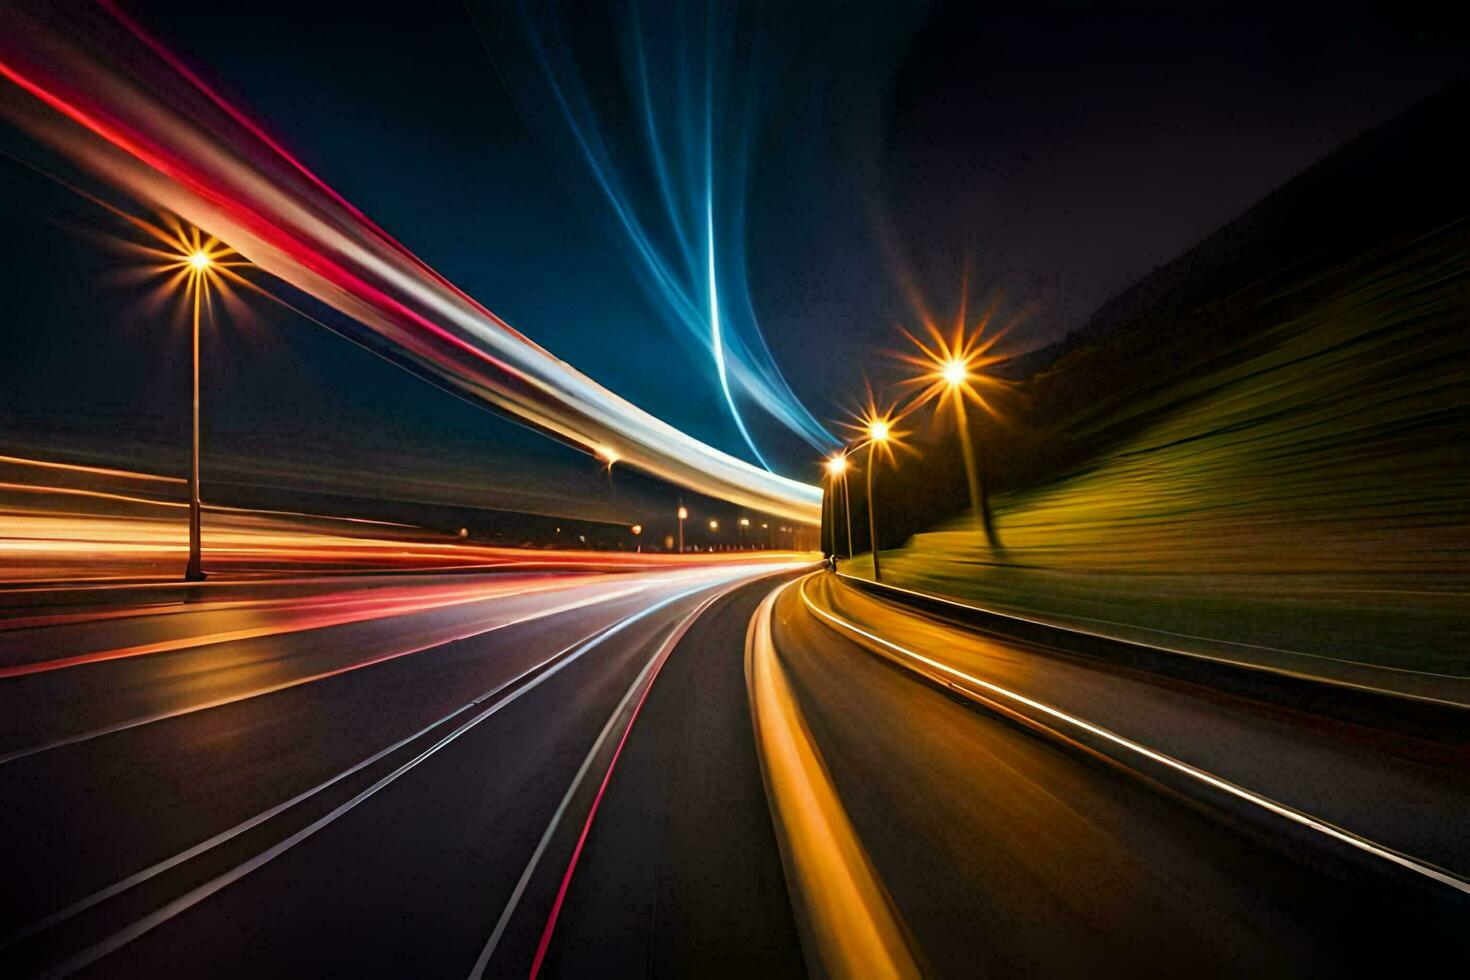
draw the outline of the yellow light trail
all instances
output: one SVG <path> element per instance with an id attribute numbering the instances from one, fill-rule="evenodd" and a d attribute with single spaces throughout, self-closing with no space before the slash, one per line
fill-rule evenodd
<path id="1" fill-rule="evenodd" d="M 851 824 L 782 669 L 770 634 L 775 602 L 793 583 L 788 582 L 767 595 L 751 620 L 746 643 L 745 668 L 752 718 L 774 820 L 783 840 L 782 852 L 793 894 L 807 920 L 824 969 L 833 977 L 917 977 L 922 975 L 905 940 L 898 914 Z"/>

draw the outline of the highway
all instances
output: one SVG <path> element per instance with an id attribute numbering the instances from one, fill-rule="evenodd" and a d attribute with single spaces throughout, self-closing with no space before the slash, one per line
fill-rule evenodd
<path id="1" fill-rule="evenodd" d="M 1 798 L 6 816 L 0 878 L 10 883 L 0 900 L 0 974 L 319 975 L 330 973 L 467 976 L 484 953 L 484 975 L 524 974 L 535 953 L 578 833 L 640 699 L 697 613 L 745 581 L 797 567 L 788 560 L 614 575 L 448 575 L 206 584 L 193 602 L 109 602 L 17 610 L 0 639 Z M 759 810 L 775 880 L 781 882 L 768 818 Z M 734 744 L 754 759 L 749 739 Z"/>
<path id="2" fill-rule="evenodd" d="M 1467 954 L 1466 735 L 1438 714 L 1348 705 L 1353 717 L 1330 717 L 1278 683 L 1231 684 L 1107 658 L 1057 635 L 1050 645 L 908 609 L 789 558 L 636 571 L 324 576 L 10 593 L 0 633 L 0 802 L 5 814 L 0 903 L 0 975 L 710 976 L 891 975 L 995 976 L 1325 974 L 1370 968 L 1416 974 Z"/>

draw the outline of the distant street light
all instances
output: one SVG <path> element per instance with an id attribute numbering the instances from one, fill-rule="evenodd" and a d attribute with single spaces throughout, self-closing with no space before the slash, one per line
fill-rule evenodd
<path id="1" fill-rule="evenodd" d="M 832 501 L 832 518 L 833 526 L 832 535 L 834 556 L 837 550 L 836 507 L 837 491 L 840 482 L 844 504 L 843 508 L 846 528 L 847 556 L 850 560 L 852 553 L 852 542 L 850 512 L 850 500 L 847 493 L 847 474 L 849 463 L 845 453 L 836 453 L 826 461 L 825 466 L 829 479 L 830 486 L 829 491 Z"/>
<path id="2" fill-rule="evenodd" d="M 845 426 L 858 434 L 858 446 L 843 453 L 843 469 L 850 465 L 852 451 L 866 447 L 866 469 L 867 503 L 870 543 L 873 561 L 874 581 L 881 581 L 880 542 L 876 512 L 875 485 L 876 470 L 880 454 L 895 459 L 894 449 L 906 449 L 901 440 L 904 434 L 895 429 L 895 423 L 901 416 L 896 414 L 896 405 L 879 410 L 870 390 L 866 407 L 856 423 Z"/>
<path id="3" fill-rule="evenodd" d="M 747 529 L 750 523 L 747 518 L 741 517 L 738 522 L 739 532 L 739 542 L 741 550 L 745 549 L 746 543 L 745 538 Z"/>
<path id="4" fill-rule="evenodd" d="M 886 419 L 873 419 L 867 426 L 868 444 L 866 481 L 867 505 L 870 529 L 870 542 L 872 554 L 874 581 L 881 581 L 880 552 L 874 494 L 874 477 L 877 466 L 877 448 L 886 445 L 890 437 L 891 426 Z"/>
<path id="5" fill-rule="evenodd" d="M 630 530 L 635 539 L 639 537 L 643 529 L 641 524 L 635 524 L 630 527 Z M 635 542 L 635 550 L 637 553 L 641 553 L 641 542 Z"/>
<path id="6" fill-rule="evenodd" d="M 678 523 L 678 553 L 683 554 L 685 549 L 684 538 L 684 523 L 689 515 L 688 509 L 681 504 L 677 511 Z"/>

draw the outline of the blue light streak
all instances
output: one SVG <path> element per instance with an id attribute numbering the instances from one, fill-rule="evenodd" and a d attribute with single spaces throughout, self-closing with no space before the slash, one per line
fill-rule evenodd
<path id="1" fill-rule="evenodd" d="M 677 338 L 709 356 L 724 404 L 753 460 L 772 471 L 748 420 L 751 404 L 822 454 L 840 442 L 806 409 L 785 380 L 763 336 L 751 298 L 744 257 L 744 186 L 752 125 L 748 117 L 753 80 L 733 77 L 733 25 L 723 20 L 728 10 L 717 4 L 661 13 L 657 32 L 648 32 L 636 7 L 619 50 L 626 63 L 628 109 L 639 122 L 635 146 L 620 141 L 604 91 L 598 91 L 599 108 L 594 107 L 584 73 L 553 12 L 538 8 L 536 19 L 521 5 L 522 21 L 539 73 L 536 83 L 548 94 L 578 159 L 611 209 L 634 271 Z"/>

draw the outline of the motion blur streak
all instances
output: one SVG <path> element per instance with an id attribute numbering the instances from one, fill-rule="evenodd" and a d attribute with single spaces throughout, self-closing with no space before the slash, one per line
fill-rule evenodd
<path id="1" fill-rule="evenodd" d="M 848 818 L 778 660 L 770 629 L 776 600 L 789 583 L 768 594 L 749 624 L 745 662 L 752 718 L 770 800 L 794 901 L 805 915 L 825 974 L 839 977 L 875 976 L 916 977 L 921 973 L 906 944 L 897 914 Z"/>
<path id="2" fill-rule="evenodd" d="M 183 478 L 98 467 L 0 455 L 0 463 L 63 470 L 79 473 L 118 477 L 134 480 L 182 484 L 186 482 Z"/>
<path id="3" fill-rule="evenodd" d="M 980 678 L 928 656 L 899 645 L 820 608 L 808 595 L 804 578 L 799 591 L 806 607 L 834 630 L 870 644 L 876 644 L 883 655 L 972 699 L 994 707 L 988 695 L 995 695 L 1014 706 L 1042 714 L 1048 722 L 1058 722 L 1067 727 L 1095 737 L 1127 753 L 1165 767 L 1209 787 L 1347 845 L 1373 857 L 1384 860 L 1463 893 L 1470 894 L 1470 881 L 1261 795 L 1063 711 Z"/>
<path id="4" fill-rule="evenodd" d="M 820 489 L 772 474 L 695 440 L 609 391 L 539 347 L 448 283 L 313 178 L 239 113 L 178 68 L 177 58 L 160 58 L 161 46 L 97 10 L 22 10 L 9 5 L 0 11 L 0 74 L 15 84 L 0 96 L 0 109 L 20 126 L 124 192 L 183 218 L 226 243 L 259 267 L 330 305 L 388 342 L 392 358 L 593 454 L 609 448 L 628 465 L 700 492 L 810 525 L 820 519 Z"/>
<path id="5" fill-rule="evenodd" d="M 88 731 L 66 736 L 26 748 L 0 754 L 0 765 L 50 750 L 178 717 L 276 693 L 442 647 L 506 628 L 624 597 L 644 589 L 648 585 L 638 585 L 599 594 L 537 610 L 525 615 L 503 620 L 486 627 L 458 633 L 449 637 L 373 656 L 347 665 L 169 711 L 160 712 L 131 719 Z"/>
<path id="6" fill-rule="evenodd" d="M 541 135 L 553 144 L 566 144 L 607 202 L 627 243 L 628 261 L 676 337 L 711 357 L 720 391 L 741 436 L 754 458 L 767 465 L 741 411 L 741 403 L 757 407 L 820 452 L 831 449 L 836 440 L 792 392 L 767 347 L 750 296 L 745 265 L 744 215 L 749 146 L 762 121 L 753 117 L 754 94 L 764 74 L 740 63 L 745 26 L 726 4 L 692 4 L 676 11 L 658 9 L 658 30 L 647 30 L 638 5 L 617 24 L 617 43 L 605 45 L 601 53 L 627 61 L 616 66 L 627 83 L 626 112 L 640 123 L 636 145 L 618 142 L 617 113 L 600 110 L 613 94 L 578 61 L 555 5 L 518 6 L 520 32 L 481 29 L 481 40 L 532 124 L 559 119 Z M 535 53 L 533 77 L 521 80 L 514 69 L 524 48 Z M 679 25 L 673 45 L 662 43 L 658 34 L 673 22 Z M 659 206 L 639 206 L 646 196 Z"/>
<path id="7" fill-rule="evenodd" d="M 371 534 L 322 525 L 339 519 L 221 510 L 205 507 L 212 574 L 237 575 L 314 570 L 417 570 L 503 567 L 598 571 L 669 568 L 695 563 L 693 557 L 666 553 L 621 553 L 582 551 L 529 552 L 525 549 L 477 544 L 446 535 L 381 527 Z M 177 564 L 188 546 L 184 524 L 155 514 L 159 501 L 145 500 L 146 511 L 136 516 L 0 512 L 0 560 L 8 580 L 36 582 L 32 592 L 47 588 L 39 583 L 49 579 L 85 580 L 100 587 L 109 581 L 155 576 Z M 741 553 L 699 553 L 699 563 L 739 562 Z M 86 558 L 86 573 L 78 575 L 78 557 Z"/>
<path id="8" fill-rule="evenodd" d="M 377 598 L 366 603 L 366 608 L 350 608 L 344 611 L 327 612 L 332 606 L 319 600 L 302 604 L 302 615 L 274 625 L 187 637 L 148 644 L 92 652 L 44 661 L 0 667 L 0 679 L 43 673 L 91 664 L 265 637 L 412 614 L 445 607 L 478 602 L 488 598 L 504 597 L 565 587 L 563 583 L 553 583 L 511 591 L 478 590 L 423 594 L 391 601 Z M 363 600 L 352 600 L 342 605 L 353 607 L 364 605 Z"/>

